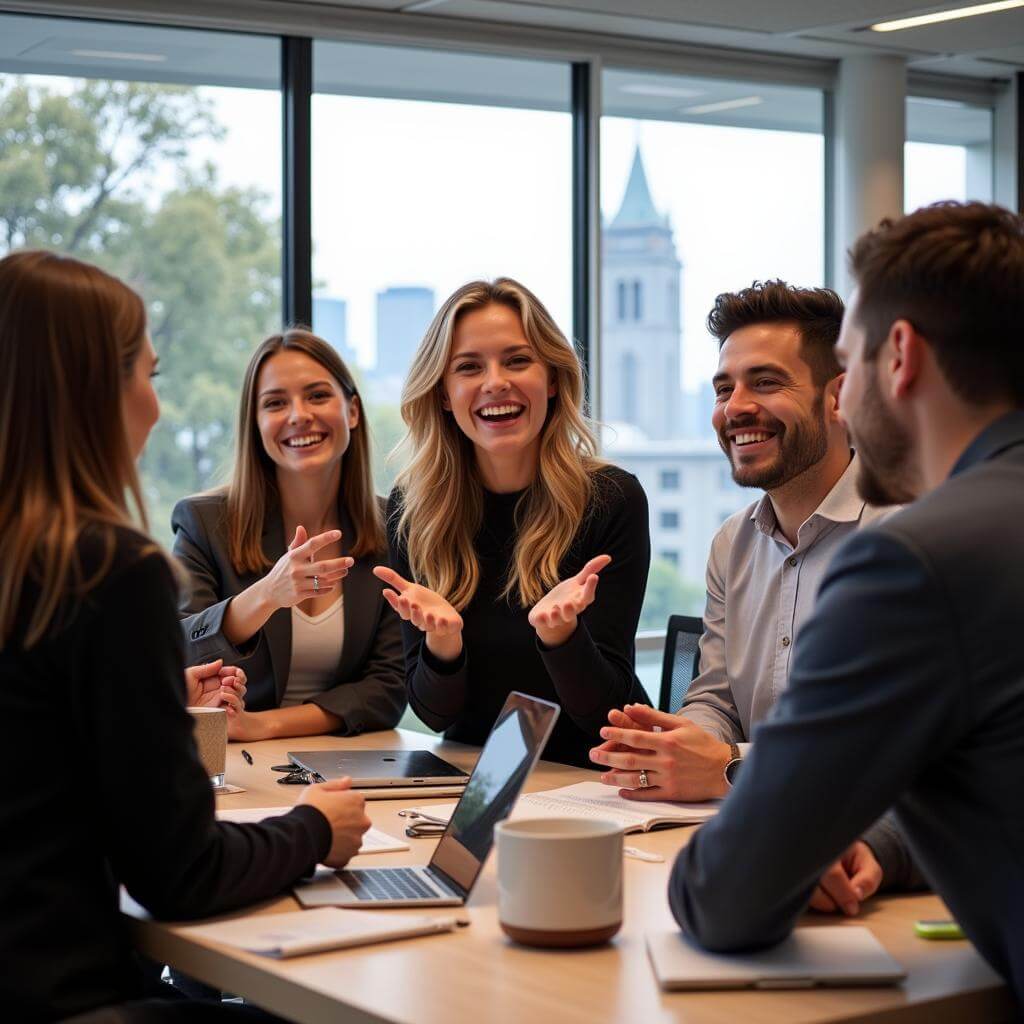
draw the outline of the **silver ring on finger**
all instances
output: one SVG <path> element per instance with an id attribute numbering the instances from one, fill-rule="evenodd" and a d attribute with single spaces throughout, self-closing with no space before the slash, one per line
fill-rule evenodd
<path id="1" fill-rule="evenodd" d="M 648 788 L 650 785 L 646 769 L 641 769 L 639 772 L 639 788 Z"/>
<path id="2" fill-rule="evenodd" d="M 313 592 L 316 593 L 320 590 L 320 584 L 318 575 L 313 575 Z"/>

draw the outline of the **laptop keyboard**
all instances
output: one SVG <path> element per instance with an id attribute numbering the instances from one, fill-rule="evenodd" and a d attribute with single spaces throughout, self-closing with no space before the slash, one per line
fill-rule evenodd
<path id="1" fill-rule="evenodd" d="M 338 876 L 353 892 L 361 900 L 390 900 L 428 898 L 436 899 L 443 894 L 425 884 L 419 871 L 408 868 L 376 868 L 363 870 L 343 870 L 338 872 Z"/>

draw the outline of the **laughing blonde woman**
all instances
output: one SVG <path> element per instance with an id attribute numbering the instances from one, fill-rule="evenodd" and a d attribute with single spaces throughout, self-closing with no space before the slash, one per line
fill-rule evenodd
<path id="1" fill-rule="evenodd" d="M 582 414 L 583 374 L 576 353 L 539 300 L 518 282 L 505 278 L 464 285 L 442 304 L 414 358 L 401 403 L 410 459 L 390 498 L 387 512 L 391 565 L 373 570 L 389 587 L 383 595 L 403 619 L 407 689 L 411 705 L 424 722 L 453 740 L 482 744 L 510 690 L 517 690 L 559 703 L 563 711 L 544 757 L 589 768 L 589 753 L 611 708 L 647 698 L 634 672 L 634 644 L 650 559 L 647 501 L 635 477 L 596 458 L 596 442 Z"/>

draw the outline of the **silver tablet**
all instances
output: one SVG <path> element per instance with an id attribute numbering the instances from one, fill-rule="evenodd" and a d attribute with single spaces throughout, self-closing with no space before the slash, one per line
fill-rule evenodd
<path id="1" fill-rule="evenodd" d="M 448 785 L 465 785 L 470 775 L 428 751 L 402 750 L 343 750 L 330 750 L 287 752 L 291 762 L 325 780 L 350 776 L 354 788 L 409 787 Z"/>

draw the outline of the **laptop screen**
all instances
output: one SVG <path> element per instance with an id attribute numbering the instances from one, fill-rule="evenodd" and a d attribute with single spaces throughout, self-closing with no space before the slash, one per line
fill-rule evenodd
<path id="1" fill-rule="evenodd" d="M 480 756 L 429 865 L 441 871 L 466 893 L 471 889 L 493 844 L 494 826 L 508 816 L 549 737 L 559 713 L 558 705 L 513 691 L 507 699 L 482 749 Z"/>

